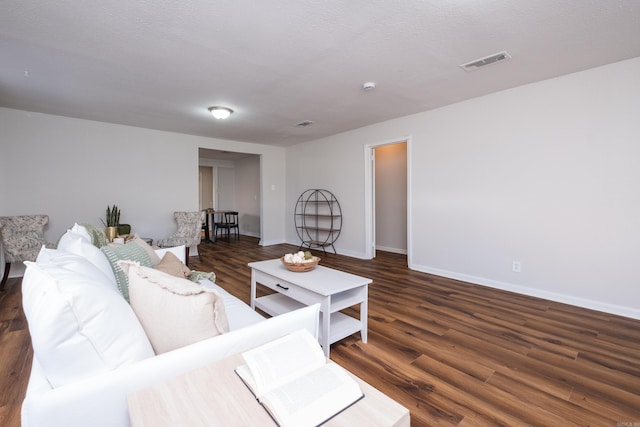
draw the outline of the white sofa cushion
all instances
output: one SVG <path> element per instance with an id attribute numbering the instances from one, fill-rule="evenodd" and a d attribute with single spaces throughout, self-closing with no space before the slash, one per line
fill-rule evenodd
<path id="1" fill-rule="evenodd" d="M 118 290 L 112 272 L 110 276 L 94 264 L 91 259 L 87 258 L 80 254 L 65 251 L 57 249 L 51 249 L 42 247 L 37 257 L 36 262 L 39 266 L 44 267 L 51 266 L 55 268 L 63 268 L 71 272 L 76 272 L 85 277 L 94 277 L 93 283 L 97 286 L 107 286 L 109 289 Z M 103 258 L 102 252 L 97 248 L 94 247 Z"/>
<path id="2" fill-rule="evenodd" d="M 95 246 L 91 243 L 91 238 L 85 228 L 77 223 L 63 235 L 58 242 L 57 249 L 61 251 L 68 252 L 77 255 L 86 259 L 94 265 L 115 284 L 115 277 L 111 265 L 100 249 Z"/>
<path id="3" fill-rule="evenodd" d="M 69 231 L 78 235 L 79 235 L 87 241 L 87 242 L 92 243 L 92 238 L 91 236 L 85 227 L 78 224 L 79 223 L 74 223 L 74 224 L 71 229 L 67 230 Z M 63 236 L 60 240 L 62 241 L 64 237 L 64 234 Z M 58 245 L 60 244 L 59 242 Z"/>
<path id="4" fill-rule="evenodd" d="M 264 321 L 266 319 L 262 315 L 252 309 L 242 301 L 234 296 L 218 285 L 207 279 L 203 279 L 198 282 L 203 286 L 214 290 L 222 297 L 229 325 L 229 330 L 232 331 Z"/>
<path id="5" fill-rule="evenodd" d="M 25 262 L 26 269 L 22 283 L 23 307 L 28 322 L 34 353 L 51 385 L 57 387 L 153 356 L 153 350 L 142 328 L 133 311 L 106 276 L 87 260 L 72 254 L 45 253 L 39 263 Z"/>
<path id="6" fill-rule="evenodd" d="M 152 268 L 148 268 L 129 261 L 120 261 L 119 266 L 128 272 L 130 303 L 157 354 L 169 351 L 227 332 L 229 328 L 223 300 L 215 291 L 192 282 L 184 277 L 180 278 Z"/>

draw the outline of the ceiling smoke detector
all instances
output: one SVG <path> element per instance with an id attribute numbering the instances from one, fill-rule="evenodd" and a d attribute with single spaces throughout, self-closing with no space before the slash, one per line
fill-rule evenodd
<path id="1" fill-rule="evenodd" d="M 511 57 L 506 50 L 498 53 L 494 54 L 459 65 L 466 71 L 473 71 L 488 65 L 494 64 L 500 62 L 511 59 Z"/>
<path id="2" fill-rule="evenodd" d="M 375 89 L 376 85 L 374 82 L 365 82 L 362 87 L 364 91 L 370 91 L 374 89 Z"/>

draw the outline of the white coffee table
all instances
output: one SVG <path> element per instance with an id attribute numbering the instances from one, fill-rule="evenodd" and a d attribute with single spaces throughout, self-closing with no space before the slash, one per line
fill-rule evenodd
<path id="1" fill-rule="evenodd" d="M 325 355 L 329 357 L 331 344 L 356 332 L 360 332 L 362 342 L 367 343 L 368 286 L 373 280 L 319 265 L 309 272 L 291 272 L 277 259 L 248 263 L 252 270 L 251 293 L 251 308 L 259 309 L 270 315 L 274 316 L 309 305 L 320 303 L 321 321 L 321 330 L 319 334 L 319 341 L 323 348 Z M 273 294 L 256 298 L 256 286 L 257 282 L 277 292 Z M 354 318 L 338 311 L 360 304 L 360 319 Z"/>

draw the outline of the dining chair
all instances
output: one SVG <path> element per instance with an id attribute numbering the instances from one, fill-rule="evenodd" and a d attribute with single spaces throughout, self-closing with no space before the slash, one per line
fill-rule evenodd
<path id="1" fill-rule="evenodd" d="M 217 240 L 218 236 L 218 232 L 221 231 L 222 233 L 221 237 L 226 235 L 226 239 L 229 240 L 230 238 L 231 231 L 235 229 L 235 234 L 237 239 L 239 239 L 239 228 L 238 211 L 225 211 L 216 213 L 220 215 L 218 220 L 214 223 L 214 235 Z"/>
<path id="2" fill-rule="evenodd" d="M 225 219 L 227 230 L 230 236 L 232 230 L 235 230 L 235 236 L 239 241 L 239 220 L 238 218 L 239 214 L 237 211 L 225 212 Z"/>
<path id="3" fill-rule="evenodd" d="M 226 211 L 221 211 L 215 212 L 214 210 L 213 225 L 213 236 L 215 241 L 217 240 L 220 232 L 222 233 L 220 237 L 226 236 L 227 240 L 229 237 L 229 229 L 226 222 Z"/>

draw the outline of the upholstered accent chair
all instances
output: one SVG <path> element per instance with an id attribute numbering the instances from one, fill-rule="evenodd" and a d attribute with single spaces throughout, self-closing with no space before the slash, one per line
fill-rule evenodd
<path id="1" fill-rule="evenodd" d="M 176 232 L 167 238 L 159 240 L 155 243 L 160 247 L 170 247 L 182 245 L 185 245 L 186 249 L 186 263 L 188 266 L 189 252 L 189 247 L 200 245 L 201 239 L 202 225 L 205 220 L 205 211 L 197 211 L 195 212 L 174 212 L 174 218 L 177 224 L 178 228 Z"/>
<path id="2" fill-rule="evenodd" d="M 49 220 L 48 215 L 26 215 L 18 216 L 0 217 L 0 235 L 5 258 L 5 264 L 4 273 L 0 285 L 0 291 L 3 290 L 9 275 L 10 267 L 12 263 L 27 261 L 35 261 L 38 254 L 43 245 L 50 247 L 54 247 L 55 245 L 46 241 L 44 237 L 44 227 L 48 224 Z"/>

